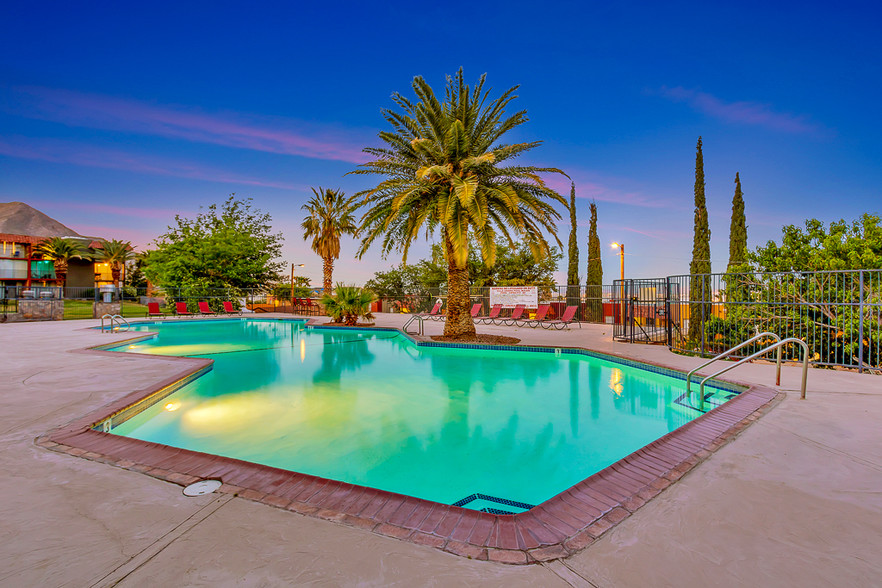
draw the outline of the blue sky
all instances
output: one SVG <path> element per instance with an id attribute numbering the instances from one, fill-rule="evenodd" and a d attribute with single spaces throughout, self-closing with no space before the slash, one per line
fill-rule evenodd
<path id="1" fill-rule="evenodd" d="M 25 201 L 84 234 L 127 239 L 142 247 L 164 231 L 176 213 L 188 216 L 234 192 L 272 215 L 275 229 L 286 234 L 285 260 L 307 264 L 302 272 L 319 283 L 322 265 L 301 238 L 298 227 L 311 186 L 339 187 L 350 193 L 369 187 L 369 177 L 343 175 L 364 159 L 361 148 L 375 144 L 392 92 L 409 93 L 412 77 L 421 74 L 440 92 L 446 76 L 462 66 L 471 81 L 484 72 L 497 92 L 520 83 L 516 107 L 527 109 L 530 119 L 512 139 L 545 141 L 529 156 L 532 163 L 563 168 L 577 183 L 583 280 L 589 201 L 598 202 L 601 243 L 625 242 L 628 276 L 660 276 L 687 272 L 691 249 L 695 142 L 703 135 L 713 270 L 724 271 L 728 252 L 728 230 L 735 172 L 742 175 L 751 248 L 779 237 L 781 226 L 813 217 L 828 221 L 882 211 L 882 142 L 880 9 L 869 3 L 587 3 L 447 2 L 427 8 L 418 3 L 103 3 L 8 3 L 0 27 L 0 201 Z M 373 254 L 354 261 L 355 242 L 346 241 L 334 278 L 359 283 L 400 260 Z M 604 245 L 605 283 L 618 276 L 617 253 Z M 552 178 L 553 186 L 568 192 L 568 183 Z M 563 223 L 558 234 L 566 244 L 569 226 Z M 429 249 L 415 248 L 413 260 Z"/>

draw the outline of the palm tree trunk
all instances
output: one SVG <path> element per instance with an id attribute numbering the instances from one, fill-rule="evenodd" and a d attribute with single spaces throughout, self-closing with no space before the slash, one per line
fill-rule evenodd
<path id="1" fill-rule="evenodd" d="M 56 278 L 59 287 L 64 288 L 65 284 L 68 265 L 66 261 L 57 258 L 54 262 Z"/>
<path id="2" fill-rule="evenodd" d="M 120 287 L 121 268 L 115 265 L 111 269 L 112 279 L 115 287 Z"/>
<path id="3" fill-rule="evenodd" d="M 445 238 L 445 242 L 448 264 L 448 289 L 447 312 L 444 332 L 444 336 L 473 337 L 476 333 L 475 326 L 470 314 L 469 274 L 467 264 L 461 267 L 457 266 L 454 260 L 453 248 L 449 240 Z"/>
<path id="4" fill-rule="evenodd" d="M 330 295 L 332 292 L 332 277 L 334 261 L 332 257 L 325 257 L 323 260 L 323 279 L 324 293 Z"/>

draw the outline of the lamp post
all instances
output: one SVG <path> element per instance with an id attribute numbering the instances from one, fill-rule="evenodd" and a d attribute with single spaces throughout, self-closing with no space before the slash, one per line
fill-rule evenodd
<path id="1" fill-rule="evenodd" d="M 610 245 L 614 248 L 618 248 L 620 252 L 620 279 L 621 283 L 620 290 L 620 320 L 622 321 L 623 329 L 623 333 L 624 335 L 625 313 L 625 286 L 624 281 L 625 277 L 624 262 L 624 255 L 625 247 L 623 243 L 614 242 Z"/>
<path id="2" fill-rule="evenodd" d="M 294 312 L 294 277 L 295 267 L 304 267 L 306 264 L 297 264 L 291 263 L 290 288 L 290 299 L 292 311 L 292 315 Z"/>

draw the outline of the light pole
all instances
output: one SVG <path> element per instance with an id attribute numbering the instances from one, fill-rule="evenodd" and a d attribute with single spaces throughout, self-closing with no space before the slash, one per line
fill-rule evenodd
<path id="1" fill-rule="evenodd" d="M 294 312 L 294 277 L 295 267 L 304 267 L 306 264 L 297 264 L 291 263 L 290 290 L 290 299 L 292 310 L 292 315 Z"/>
<path id="2" fill-rule="evenodd" d="M 611 246 L 620 250 L 620 279 L 621 283 L 620 290 L 620 320 L 622 321 L 623 329 L 623 334 L 624 336 L 625 312 L 625 285 L 624 281 L 625 277 L 624 262 L 624 255 L 625 247 L 623 243 L 613 242 Z"/>

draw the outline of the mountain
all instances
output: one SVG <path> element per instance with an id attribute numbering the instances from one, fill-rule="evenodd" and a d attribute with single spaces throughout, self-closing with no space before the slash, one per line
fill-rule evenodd
<path id="1" fill-rule="evenodd" d="M 0 233 L 42 237 L 64 236 L 82 237 L 72 229 L 45 214 L 22 202 L 11 202 L 7 203 L 0 203 Z"/>

